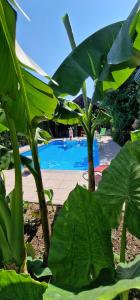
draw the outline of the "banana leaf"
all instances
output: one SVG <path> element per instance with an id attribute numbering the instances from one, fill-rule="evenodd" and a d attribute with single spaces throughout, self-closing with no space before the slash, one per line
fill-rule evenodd
<path id="1" fill-rule="evenodd" d="M 103 93 L 110 90 L 118 88 L 128 79 L 140 62 L 140 48 L 139 44 L 140 34 L 140 15 L 139 11 L 140 7 L 140 1 L 138 1 L 126 21 L 116 23 L 108 26 L 96 32 L 85 40 L 71 52 L 71 54 L 67 57 L 54 74 L 53 79 L 59 84 L 56 86 L 50 81 L 50 86 L 55 90 L 57 94 L 66 93 L 73 95 L 78 93 L 82 86 L 83 81 L 90 76 L 96 83 L 94 96 L 98 100 L 103 98 Z"/>
<path id="2" fill-rule="evenodd" d="M 21 48 L 17 50 L 21 63 L 17 60 L 15 49 L 15 41 L 16 19 L 16 13 L 13 8 L 9 5 L 8 1 L 2 0 L 0 3 L 0 37 L 1 41 L 0 54 L 0 75 L 1 79 L 0 86 L 0 95 L 4 95 L 1 100 L 3 106 L 8 106 L 9 112 L 14 120 L 17 130 L 18 131 L 26 134 L 27 130 L 27 120 L 25 108 L 25 97 L 23 97 L 23 89 L 29 107 L 31 120 L 36 116 L 44 116 L 49 119 L 53 117 L 58 102 L 56 98 L 53 93 L 52 89 L 43 82 L 23 69 L 23 65 L 25 67 L 41 73 L 41 69 L 31 60 L 26 55 L 21 49 Z M 43 74 L 47 77 L 47 73 Z"/>

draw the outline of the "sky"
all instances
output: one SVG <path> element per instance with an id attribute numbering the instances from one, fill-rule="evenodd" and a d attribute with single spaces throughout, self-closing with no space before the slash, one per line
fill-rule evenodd
<path id="1" fill-rule="evenodd" d="M 28 22 L 22 14 L 18 12 L 17 25 L 17 39 L 24 51 L 51 76 L 52 76 L 62 62 L 71 51 L 71 50 L 64 26 L 62 22 L 62 18 L 67 12 L 69 16 L 77 45 L 90 35 L 99 29 L 105 26 L 118 21 L 126 19 L 136 2 L 136 0 L 64 0 L 17 0 L 17 1 L 30 18 L 31 22 Z M 92 81 L 88 81 L 88 96 L 91 96 L 93 89 Z"/>

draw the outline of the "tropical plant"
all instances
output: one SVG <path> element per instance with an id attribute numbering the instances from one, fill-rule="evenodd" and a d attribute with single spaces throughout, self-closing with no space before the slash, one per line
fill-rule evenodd
<path id="1" fill-rule="evenodd" d="M 126 279 L 120 280 L 116 283 L 111 286 L 101 287 L 94 289 L 86 290 L 81 292 L 77 294 L 62 289 L 50 284 L 40 283 L 32 279 L 27 275 L 20 275 L 15 273 L 15 271 L 10 271 L 0 270 L 0 285 L 1 283 L 0 295 L 1 299 L 6 300 L 10 299 L 13 300 L 15 299 L 24 300 L 26 296 L 26 300 L 57 300 L 58 298 L 62 300 L 85 300 L 83 299 L 92 300 L 109 300 L 116 299 L 117 296 L 119 297 L 117 299 L 128 299 L 129 291 L 132 289 L 140 289 L 140 277 L 130 279 Z"/>
<path id="2" fill-rule="evenodd" d="M 118 90 L 108 93 L 105 97 L 103 101 L 103 106 L 112 116 L 113 121 L 112 124 L 112 136 L 115 142 L 116 141 L 120 146 L 124 145 L 127 140 L 130 140 L 130 133 L 132 129 L 132 123 L 133 125 L 135 119 L 139 119 L 140 109 L 139 105 L 138 86 L 134 80 L 134 76 L 132 75 Z"/>
<path id="3" fill-rule="evenodd" d="M 36 78 L 20 67 L 25 62 L 19 63 L 17 56 L 16 58 L 15 45 L 16 13 L 7 1 L 2 0 L 0 4 L 0 32 L 2 44 L 0 48 L 1 58 L 2 56 L 0 71 L 2 80 L 0 84 L 1 106 L 5 112 L 6 122 L 10 130 L 11 140 L 13 150 L 15 169 L 15 190 L 13 198 L 14 204 L 13 206 L 15 210 L 14 217 L 16 214 L 15 223 L 15 243 L 17 243 L 14 248 L 19 248 L 19 242 L 22 236 L 22 244 L 21 246 L 22 250 L 24 246 L 23 229 L 23 215 L 22 182 L 21 169 L 20 164 L 21 164 L 19 155 L 16 131 L 17 131 L 27 135 L 30 142 L 32 150 L 35 170 L 37 174 L 35 178 L 41 210 L 41 217 L 45 243 L 45 252 L 47 252 L 47 247 L 49 247 L 49 227 L 46 217 L 46 209 L 45 198 L 43 192 L 43 188 L 37 153 L 36 144 L 34 138 L 34 133 L 31 124 L 32 119 L 36 116 L 45 115 L 46 113 L 50 117 L 57 105 L 57 100 L 53 95 L 53 91 Z M 29 61 L 27 58 L 18 47 L 18 52 L 22 55 L 19 57 L 24 57 L 25 61 Z M 51 99 L 50 106 L 46 105 L 46 99 Z M 19 257 L 23 257 L 23 254 L 19 253 Z M 40 100 L 40 105 L 38 105 L 38 100 Z"/>
<path id="4" fill-rule="evenodd" d="M 14 271 L 10 271 L 0 270 L 0 297 L 1 299 L 6 300 L 10 299 L 12 300 L 17 299 L 24 300 L 25 298 L 28 300 L 42 300 L 43 298 L 43 294 L 44 294 L 47 287 L 47 283 L 40 283 L 34 280 L 28 275 L 20 275 L 18 274 Z"/>
<path id="5" fill-rule="evenodd" d="M 73 291 L 79 291 L 89 286 L 99 277 L 106 278 L 106 282 L 109 284 L 114 275 L 114 269 L 110 227 L 107 220 L 102 213 L 99 202 L 94 199 L 94 194 L 79 186 L 77 186 L 70 194 L 61 211 L 55 223 L 52 237 L 48 263 L 53 275 L 53 283 L 65 289 Z M 100 278 L 100 285 L 102 280 Z"/>
<path id="6" fill-rule="evenodd" d="M 73 102 L 69 101 L 63 101 L 65 104 L 65 106 L 70 108 L 74 111 L 75 111 L 79 112 L 80 116 L 76 122 L 77 123 L 79 122 L 82 126 L 85 132 L 87 138 L 88 158 L 88 187 L 90 191 L 95 191 L 95 184 L 94 169 L 93 148 L 93 143 L 94 133 L 97 127 L 111 120 L 111 116 L 104 111 L 106 110 L 100 109 L 97 110 L 95 115 L 95 113 L 93 113 L 93 103 L 88 101 L 87 96 L 86 86 L 86 82 L 83 82 L 82 87 L 82 92 L 84 104 L 84 109 L 83 109 L 77 104 Z M 67 14 L 63 17 L 63 21 L 68 35 L 72 50 L 76 49 L 76 44 L 74 38 L 71 26 L 68 15 Z M 56 119 L 57 122 L 65 124 L 69 124 L 73 125 L 75 124 L 75 120 L 69 120 L 68 116 L 64 115 L 63 117 Z"/>
<path id="7" fill-rule="evenodd" d="M 14 215 L 16 215 L 15 222 L 15 243 L 17 243 L 16 247 L 23 253 L 24 244 L 23 231 L 23 209 L 22 188 L 21 163 L 18 147 L 17 132 L 26 135 L 31 148 L 33 161 L 32 168 L 36 184 L 40 207 L 45 249 L 45 253 L 44 257 L 47 259 L 50 241 L 50 228 L 47 216 L 48 215 L 43 186 L 37 151 L 37 140 L 38 132 L 40 136 L 42 132 L 36 131 L 36 127 L 39 121 L 44 119 L 51 120 L 55 115 L 58 116 L 59 110 L 59 103 L 52 90 L 49 86 L 28 72 L 31 70 L 35 71 L 49 79 L 51 78 L 28 57 L 17 43 L 15 47 L 16 13 L 7 0 L 2 0 L 0 3 L 0 31 L 1 41 L 0 54 L 1 58 L 0 71 L 1 76 L 0 89 L 0 107 L 3 112 L 1 119 L 0 117 L 1 130 L 9 129 L 11 138 L 11 142 L 13 150 L 15 170 L 15 186 L 13 199 L 14 205 L 12 205 L 15 210 Z M 77 115 L 77 113 L 73 113 L 69 108 L 69 115 L 72 114 Z M 22 244 L 19 245 L 20 240 L 18 236 L 22 237 Z M 17 6 L 16 0 L 11 2 Z M 23 256 L 19 254 L 21 258 Z"/>
<path id="8" fill-rule="evenodd" d="M 96 196 L 99 200 L 103 211 L 109 221 L 111 228 L 115 228 L 119 226 L 120 221 L 122 213 L 123 208 L 124 213 L 123 222 L 123 227 L 121 243 L 120 259 L 123 263 L 125 261 L 126 235 L 127 230 L 138 238 L 140 238 L 139 230 L 140 226 L 139 220 L 140 218 L 139 200 L 140 196 L 139 190 L 140 162 L 140 142 L 131 143 L 133 142 L 127 142 L 115 159 L 111 163 L 108 169 L 103 172 L 102 180 L 99 184 L 98 190 Z"/>
<path id="9" fill-rule="evenodd" d="M 64 18 L 65 25 L 70 39 L 73 51 L 63 62 L 55 73 L 53 78 L 58 84 L 56 87 L 51 81 L 50 85 L 55 91 L 57 96 L 59 95 L 68 94 L 73 95 L 77 94 L 83 85 L 83 92 L 85 104 L 85 112 L 82 124 L 88 138 L 89 149 L 91 149 L 93 134 L 91 137 L 91 132 L 92 120 L 91 116 L 93 103 L 97 100 L 102 100 L 106 91 L 115 90 L 121 86 L 129 77 L 133 73 L 140 61 L 139 54 L 140 47 L 138 42 L 139 40 L 140 29 L 139 22 L 140 15 L 139 14 L 140 1 L 138 1 L 127 20 L 123 22 L 119 22 L 108 26 L 96 32 L 75 48 L 75 43 L 67 14 Z M 95 83 L 95 88 L 91 102 L 89 107 L 87 107 L 86 98 L 85 85 L 82 83 L 90 76 Z M 88 154 L 90 158 L 89 162 L 89 174 L 90 172 L 89 180 L 92 183 L 89 183 L 90 190 L 94 190 L 95 185 L 93 167 L 93 152 L 90 150 Z"/>
<path id="10" fill-rule="evenodd" d="M 53 284 L 59 287 L 70 291 L 77 292 L 82 290 L 109 284 L 119 279 L 131 279 L 139 276 L 138 268 L 139 264 L 139 257 L 135 262 L 130 270 L 131 265 L 119 265 L 116 278 L 114 264 L 112 244 L 111 243 L 111 228 L 118 228 L 122 219 L 122 231 L 120 247 L 120 261 L 125 263 L 125 255 L 127 243 L 126 235 L 128 231 L 135 236 L 140 239 L 140 235 L 139 231 L 140 225 L 140 210 L 139 206 L 140 192 L 139 186 L 140 178 L 140 142 L 128 142 L 121 150 L 117 157 L 112 161 L 110 166 L 103 173 L 102 179 L 96 192 L 92 193 L 78 186 L 71 192 L 58 217 L 55 224 L 52 238 L 48 262 L 53 274 Z M 117 284 L 121 286 L 122 282 Z"/>

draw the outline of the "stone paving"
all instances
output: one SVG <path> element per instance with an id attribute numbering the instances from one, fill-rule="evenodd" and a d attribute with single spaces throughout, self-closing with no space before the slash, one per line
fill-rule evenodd
<path id="1" fill-rule="evenodd" d="M 64 202 L 67 198 L 71 190 L 75 187 L 77 183 L 81 185 L 87 185 L 87 181 L 83 178 L 83 171 L 63 171 L 65 170 L 60 171 L 56 170 L 42 170 L 42 177 L 43 181 L 44 189 L 53 189 L 54 194 L 53 201 L 54 204 L 63 204 Z M 101 138 L 99 145 L 100 164 L 109 164 L 110 162 L 116 155 L 119 152 L 120 148 L 115 142 L 113 142 L 110 136 L 106 136 Z M 23 176 L 23 194 L 24 200 L 31 202 L 38 202 L 37 194 L 33 176 L 31 174 L 27 176 Z M 6 185 L 7 193 L 8 193 L 13 189 L 14 185 L 14 171 L 12 170 L 8 170 L 4 172 L 5 176 Z M 23 147 L 20 152 L 27 151 L 27 147 Z M 46 201 L 48 201 L 48 199 L 46 196 Z"/>

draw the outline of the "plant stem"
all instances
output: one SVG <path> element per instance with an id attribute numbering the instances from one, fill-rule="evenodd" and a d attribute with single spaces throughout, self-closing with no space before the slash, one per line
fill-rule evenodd
<path id="1" fill-rule="evenodd" d="M 23 198 L 22 183 L 21 164 L 19 152 L 19 148 L 15 125 L 13 120 L 9 115 L 7 109 L 5 109 L 5 112 L 7 121 L 10 131 L 11 142 L 13 151 L 14 162 L 15 170 L 15 186 L 11 203 L 11 210 L 12 226 L 13 226 L 11 231 L 13 232 L 14 236 L 14 237 L 11 241 L 12 246 L 13 250 L 13 256 L 20 270 L 20 271 L 24 271 L 20 268 L 24 267 L 25 259 L 25 255 L 24 234 L 24 227 L 23 206 Z"/>
<path id="2" fill-rule="evenodd" d="M 87 138 L 88 154 L 88 187 L 89 191 L 93 192 L 94 190 L 95 192 L 95 183 L 94 168 L 93 152 L 93 137 L 92 135 L 88 135 Z"/>
<path id="3" fill-rule="evenodd" d="M 126 229 L 127 231 L 125 217 L 125 212 L 124 214 L 123 226 L 121 239 L 120 254 L 120 262 L 125 262 L 125 257 L 126 243 Z"/>
<path id="4" fill-rule="evenodd" d="M 34 176 L 36 185 L 39 202 L 40 208 L 41 219 L 43 234 L 45 251 L 44 252 L 44 261 L 47 262 L 48 254 L 49 254 L 50 242 L 51 231 L 50 228 L 49 220 L 47 216 L 48 216 L 48 211 L 45 198 L 43 185 L 41 173 L 38 156 L 37 147 L 36 143 L 35 142 L 34 137 L 30 135 L 30 140 L 32 152 L 32 155 L 34 163 L 34 167 L 37 175 Z"/>
<path id="5" fill-rule="evenodd" d="M 35 176 L 35 180 L 39 202 L 41 217 L 41 221 L 43 233 L 44 245 L 45 251 L 44 256 L 44 260 L 46 263 L 49 252 L 50 244 L 50 235 L 49 220 L 47 207 L 44 194 L 44 191 L 42 179 L 40 167 L 38 157 L 37 146 L 35 141 L 34 136 L 33 130 L 30 118 L 30 109 L 29 107 L 27 95 L 22 76 L 21 71 L 18 65 L 17 66 L 20 79 L 22 94 L 23 92 L 23 97 L 25 105 L 26 112 L 28 125 L 28 135 L 29 137 L 32 154 L 34 165 L 35 171 L 36 169 L 37 176 Z"/>

